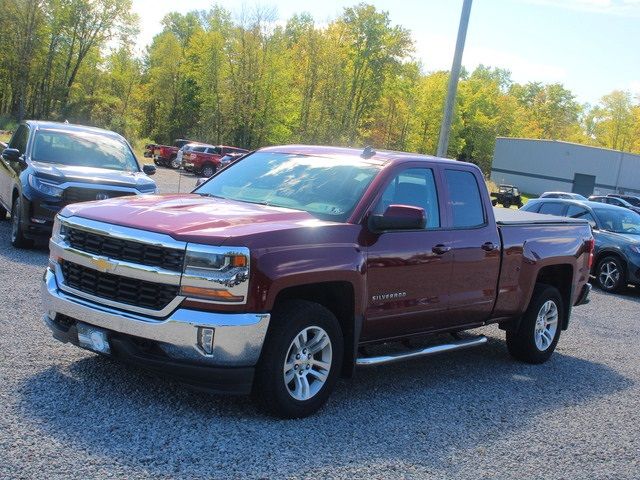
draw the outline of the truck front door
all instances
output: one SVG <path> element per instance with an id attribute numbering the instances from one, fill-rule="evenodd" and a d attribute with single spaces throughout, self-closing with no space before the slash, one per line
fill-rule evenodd
<path id="1" fill-rule="evenodd" d="M 408 205 L 423 208 L 427 218 L 426 229 L 411 231 L 392 231 L 373 234 L 367 253 L 367 301 L 366 318 L 361 337 L 363 341 L 387 338 L 437 329 L 446 323 L 446 311 L 448 304 L 448 286 L 451 276 L 453 255 L 448 249 L 451 233 L 443 229 L 444 220 L 441 213 L 444 209 L 438 191 L 437 168 L 424 168 L 422 161 L 420 168 L 407 167 L 393 176 L 375 203 L 371 213 L 383 213 L 389 205 Z"/>

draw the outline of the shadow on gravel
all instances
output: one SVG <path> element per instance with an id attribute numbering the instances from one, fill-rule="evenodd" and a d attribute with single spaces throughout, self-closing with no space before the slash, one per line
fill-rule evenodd
<path id="1" fill-rule="evenodd" d="M 11 227 L 10 220 L 0 221 L 0 260 L 5 260 L 11 262 L 17 262 L 37 266 L 42 266 L 43 270 L 47 263 L 49 253 L 47 243 L 43 242 L 30 249 L 18 249 L 12 246 L 10 242 L 10 235 Z"/>
<path id="2" fill-rule="evenodd" d="M 557 416 L 560 423 L 568 408 L 629 388 L 633 382 L 604 365 L 556 353 L 549 363 L 535 367 L 510 360 L 503 342 L 491 337 L 487 346 L 385 367 L 358 370 L 354 379 L 340 382 L 329 404 L 315 416 L 304 420 L 282 421 L 258 414 L 246 397 L 218 397 L 192 391 L 97 355 L 70 364 L 67 368 L 51 367 L 30 378 L 20 389 L 20 414 L 70 449 L 85 450 L 143 470 L 153 476 L 182 474 L 212 476 L 313 476 L 329 469 L 354 471 L 360 465 L 388 466 L 400 461 L 455 471 L 451 459 L 465 450 L 475 452 L 493 438 L 527 426 L 541 416 Z"/>

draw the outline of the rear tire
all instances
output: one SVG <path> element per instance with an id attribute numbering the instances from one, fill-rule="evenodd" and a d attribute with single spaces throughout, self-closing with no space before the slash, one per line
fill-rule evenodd
<path id="1" fill-rule="evenodd" d="M 33 245 L 33 241 L 24 236 L 24 229 L 20 213 L 22 209 L 22 201 L 19 195 L 13 202 L 11 214 L 11 244 L 17 248 L 31 248 Z"/>
<path id="2" fill-rule="evenodd" d="M 343 337 L 339 322 L 329 310 L 317 303 L 299 300 L 293 300 L 285 303 L 273 313 L 267 337 L 256 373 L 253 390 L 253 398 L 260 408 L 272 415 L 283 418 L 304 418 L 314 413 L 324 405 L 331 393 L 340 374 L 343 355 Z"/>
<path id="3" fill-rule="evenodd" d="M 528 308 L 522 317 L 517 329 L 508 329 L 506 333 L 506 342 L 509 353 L 515 358 L 526 363 L 535 364 L 543 363 L 549 359 L 556 347 L 561 333 L 561 323 L 563 316 L 564 308 L 560 292 L 554 287 L 543 284 L 537 284 L 534 289 L 533 295 Z"/>
<path id="4" fill-rule="evenodd" d="M 603 291 L 610 293 L 615 293 L 620 291 L 626 284 L 626 276 L 623 264 L 618 257 L 609 255 L 600 260 L 597 265 L 595 274 L 598 285 Z"/>

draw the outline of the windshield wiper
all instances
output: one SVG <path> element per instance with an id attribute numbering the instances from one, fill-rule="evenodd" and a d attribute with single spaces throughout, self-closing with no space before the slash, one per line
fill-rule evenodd
<path id="1" fill-rule="evenodd" d="M 193 192 L 195 193 L 202 196 L 212 198 L 226 199 L 226 197 L 224 197 L 216 195 L 210 193 L 200 192 Z"/>

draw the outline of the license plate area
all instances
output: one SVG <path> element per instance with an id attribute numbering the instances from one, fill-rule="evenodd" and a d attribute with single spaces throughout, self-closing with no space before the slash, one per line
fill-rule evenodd
<path id="1" fill-rule="evenodd" d="M 77 322 L 78 340 L 80 346 L 98 353 L 109 354 L 111 353 L 109 340 L 107 331 L 103 329 L 79 322 Z"/>

